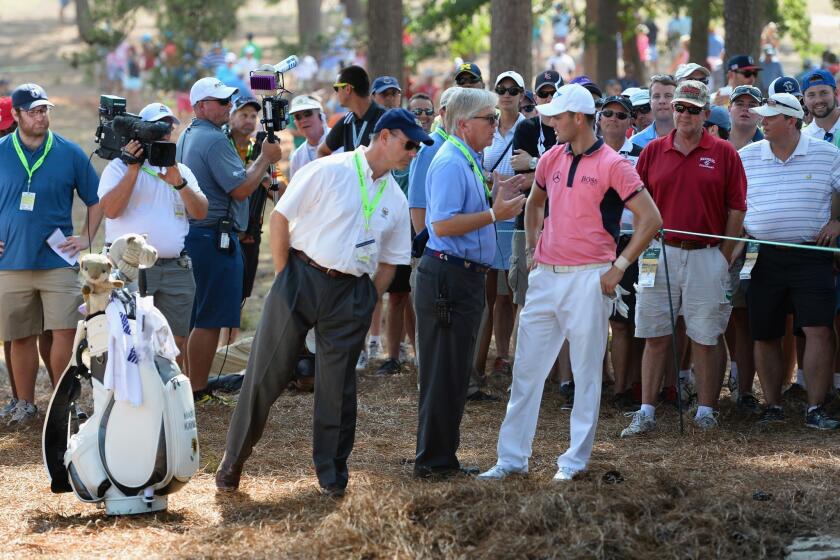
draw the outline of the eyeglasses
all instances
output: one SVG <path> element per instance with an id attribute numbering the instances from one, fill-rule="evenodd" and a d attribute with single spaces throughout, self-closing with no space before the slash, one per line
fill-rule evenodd
<path id="1" fill-rule="evenodd" d="M 532 104 L 527 104 L 529 105 L 525 105 L 520 108 L 520 111 L 528 113 L 532 112 L 536 110 L 536 106 Z"/>
<path id="2" fill-rule="evenodd" d="M 226 106 L 230 104 L 231 102 L 231 97 L 229 97 L 224 99 L 212 98 L 207 98 L 202 100 L 200 100 L 205 102 L 210 101 L 215 101 L 221 106 Z"/>
<path id="3" fill-rule="evenodd" d="M 651 108 L 650 104 L 647 104 L 636 107 L 633 108 L 636 113 L 647 114 L 651 112 Z"/>
<path id="4" fill-rule="evenodd" d="M 403 147 L 407 151 L 417 151 L 421 148 L 420 144 L 409 140 L 405 142 Z"/>
<path id="5" fill-rule="evenodd" d="M 619 120 L 625 120 L 631 117 L 631 115 L 627 113 L 618 111 L 614 111 L 610 109 L 606 109 L 601 111 L 602 118 L 603 117 L 609 118 L 615 116 Z"/>
<path id="6" fill-rule="evenodd" d="M 704 109 L 700 107 L 691 106 L 689 107 L 684 105 L 676 104 L 673 107 L 676 112 L 681 114 L 687 111 L 691 115 L 695 116 L 700 114 Z"/>
<path id="7" fill-rule="evenodd" d="M 536 94 L 539 98 L 544 99 L 549 98 L 554 96 L 556 92 L 556 89 L 543 89 L 545 90 L 540 90 L 536 92 Z"/>
<path id="8" fill-rule="evenodd" d="M 700 78 L 689 78 L 693 81 L 697 81 L 702 83 L 706 85 L 708 85 L 709 81 L 709 78 L 705 76 L 704 76 Z"/>
<path id="9" fill-rule="evenodd" d="M 796 111 L 800 109 L 800 107 L 796 107 L 792 106 L 780 101 L 771 98 L 765 100 L 766 104 L 771 107 L 780 106 Z"/>
<path id="10" fill-rule="evenodd" d="M 747 70 L 741 71 L 739 70 L 735 72 L 747 78 L 756 77 L 758 76 L 758 71 L 751 70 Z"/>
<path id="11" fill-rule="evenodd" d="M 313 110 L 304 110 L 294 113 L 293 116 L 294 120 L 302 120 L 303 118 L 307 118 L 312 116 L 313 114 Z"/>
<path id="12" fill-rule="evenodd" d="M 495 91 L 498 95 L 503 95 L 506 93 L 511 96 L 515 96 L 521 94 L 525 90 L 517 86 L 513 86 L 506 88 L 502 86 L 496 86 Z"/>
<path id="13" fill-rule="evenodd" d="M 477 119 L 486 120 L 489 124 L 494 125 L 496 124 L 499 119 L 499 115 L 498 114 L 494 112 L 494 113 L 490 115 L 476 116 L 471 118 L 473 119 Z"/>
<path id="14" fill-rule="evenodd" d="M 335 92 L 338 92 L 340 88 L 341 89 L 351 85 L 348 83 L 342 82 L 338 82 L 333 84 L 333 88 Z"/>
<path id="15" fill-rule="evenodd" d="M 416 116 L 426 115 L 432 117 L 435 113 L 434 109 L 412 109 L 411 112 Z"/>
<path id="16" fill-rule="evenodd" d="M 33 109 L 23 111 L 29 116 L 32 117 L 37 117 L 41 116 L 48 115 L 50 111 L 50 106 L 40 106 Z"/>
<path id="17" fill-rule="evenodd" d="M 471 85 L 478 84 L 481 80 L 474 76 L 468 75 L 466 76 L 462 76 L 456 77 L 455 81 L 458 86 Z"/>

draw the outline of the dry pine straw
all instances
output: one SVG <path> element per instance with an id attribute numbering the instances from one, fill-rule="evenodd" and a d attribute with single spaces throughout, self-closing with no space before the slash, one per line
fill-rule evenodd
<path id="1" fill-rule="evenodd" d="M 276 404 L 264 437 L 246 468 L 240 494 L 216 496 L 212 475 L 219 462 L 231 409 L 217 406 L 201 407 L 198 415 L 203 468 L 190 484 L 171 497 L 167 513 L 113 519 L 69 494 L 51 495 L 41 461 L 39 432 L 0 432 L 0 487 L 3 493 L 0 502 L 0 556 L 123 557 L 455 558 L 460 557 L 509 558 L 741 558 L 780 557 L 792 536 L 813 531 L 832 532 L 840 525 L 836 489 L 840 483 L 839 435 L 806 430 L 799 409 L 788 408 L 789 422 L 765 430 L 737 417 L 727 398 L 722 399 L 722 429 L 712 433 L 677 433 L 677 414 L 660 407 L 660 428 L 655 436 L 622 441 L 617 435 L 629 420 L 605 402 L 588 475 L 562 487 L 551 483 L 556 456 L 567 446 L 569 413 L 560 411 L 556 388 L 546 388 L 529 478 L 487 484 L 466 478 L 440 483 L 415 481 L 410 477 L 416 430 L 416 377 L 412 372 L 390 378 L 360 377 L 356 446 L 350 460 L 351 478 L 347 496 L 340 502 L 320 496 L 310 459 L 312 394 L 285 393 Z M 494 463 L 497 436 L 505 405 L 501 402 L 468 404 L 462 426 L 461 462 L 486 468 Z M 607 485 L 601 478 L 609 470 L 619 470 L 625 482 Z M 499 395 L 503 395 L 507 379 L 495 376 L 491 381 Z M 764 502 L 752 499 L 757 490 L 772 496 Z M 48 388 L 42 377 L 38 394 L 45 396 Z M 2 386 L 0 397 L 7 399 L 8 387 Z"/>

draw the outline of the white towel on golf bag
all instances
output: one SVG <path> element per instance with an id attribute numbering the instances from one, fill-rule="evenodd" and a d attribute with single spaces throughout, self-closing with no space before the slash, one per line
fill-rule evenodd
<path id="1" fill-rule="evenodd" d="M 141 297 L 135 294 L 136 308 L 136 324 L 140 326 L 139 341 L 140 359 L 153 361 L 155 355 L 161 356 L 171 361 L 175 361 L 179 353 L 173 334 L 166 318 L 154 305 L 154 300 L 152 296 Z"/>
<path id="2" fill-rule="evenodd" d="M 139 356 L 135 348 L 131 328 L 128 317 L 123 306 L 119 301 L 112 299 L 105 311 L 108 322 L 109 333 L 108 356 L 103 383 L 106 389 L 113 389 L 115 401 L 128 401 L 133 406 L 140 406 L 142 402 L 142 388 L 139 370 Z"/>

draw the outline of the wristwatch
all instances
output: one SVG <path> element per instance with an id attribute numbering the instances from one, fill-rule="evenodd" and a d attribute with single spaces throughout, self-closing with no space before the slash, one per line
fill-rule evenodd
<path id="1" fill-rule="evenodd" d="M 173 186 L 174 189 L 179 191 L 180 190 L 187 186 L 188 182 L 186 178 L 183 178 L 182 183 L 178 185 Z"/>
<path id="2" fill-rule="evenodd" d="M 532 157 L 529 163 L 529 169 L 531 170 L 535 170 L 538 162 L 538 157 Z"/>

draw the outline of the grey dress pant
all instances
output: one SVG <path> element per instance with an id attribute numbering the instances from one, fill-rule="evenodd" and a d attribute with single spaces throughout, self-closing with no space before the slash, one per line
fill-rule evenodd
<path id="1" fill-rule="evenodd" d="M 240 396 L 231 420 L 226 443 L 226 460 L 240 464 L 246 460 L 261 437 L 273 404 L 293 378 L 300 351 L 308 330 L 314 326 L 316 339 L 313 439 L 313 460 L 321 487 L 346 487 L 348 480 L 347 460 L 354 444 L 357 409 L 355 365 L 371 321 L 372 313 L 378 297 L 370 277 L 332 278 L 291 254 L 285 269 L 276 278 L 266 299 L 248 363 Z"/>
<path id="2" fill-rule="evenodd" d="M 422 257 L 417 270 L 417 286 L 415 304 L 418 326 L 417 340 L 422 374 L 420 378 L 419 416 L 414 473 L 419 476 L 457 471 L 460 467 L 456 454 L 460 441 L 460 429 L 473 363 L 474 350 L 485 303 L 485 275 L 426 255 Z M 449 300 L 451 323 L 447 324 L 438 317 L 436 302 L 442 294 Z"/>

